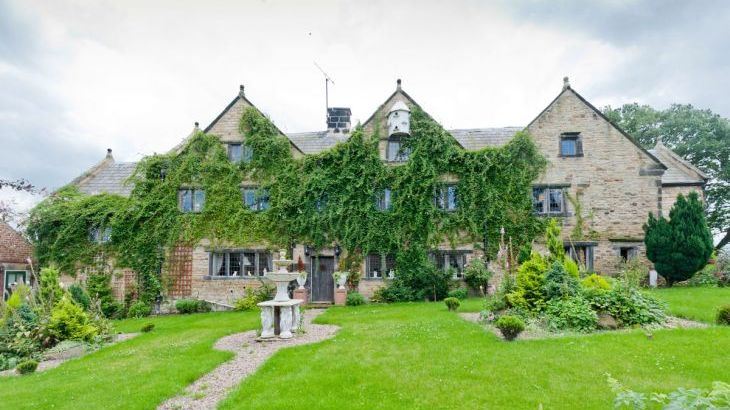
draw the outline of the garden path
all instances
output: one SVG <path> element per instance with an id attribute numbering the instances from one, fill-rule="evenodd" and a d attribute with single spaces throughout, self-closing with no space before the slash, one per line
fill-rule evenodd
<path id="1" fill-rule="evenodd" d="M 272 355 L 282 348 L 318 342 L 333 337 L 339 328 L 338 326 L 312 324 L 312 320 L 325 311 L 320 309 L 309 309 L 303 313 L 304 334 L 296 334 L 293 339 L 268 342 L 257 342 L 257 331 L 252 331 L 235 334 L 222 338 L 214 345 L 215 349 L 234 352 L 236 356 L 200 378 L 185 389 L 184 393 L 168 400 L 159 406 L 157 410 L 204 409 L 215 409 L 218 403 L 226 397 L 229 391 L 239 385 L 247 376 L 251 374 Z"/>

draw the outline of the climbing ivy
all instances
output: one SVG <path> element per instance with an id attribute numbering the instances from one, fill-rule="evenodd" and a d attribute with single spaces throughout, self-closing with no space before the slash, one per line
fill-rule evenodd
<path id="1" fill-rule="evenodd" d="M 55 263 L 67 273 L 88 265 L 101 253 L 120 266 L 132 268 L 140 275 L 140 298 L 150 303 L 160 286 L 158 274 L 166 250 L 177 244 L 194 244 L 205 238 L 211 241 L 211 247 L 242 246 L 264 243 L 271 247 L 285 247 L 294 242 L 320 248 L 337 243 L 346 251 L 362 254 L 377 252 L 393 254 L 398 259 L 399 274 L 427 262 L 427 250 L 446 241 L 454 246 L 462 243 L 487 244 L 487 255 L 497 253 L 501 226 L 517 247 L 528 243 L 543 230 L 543 221 L 533 216 L 530 192 L 531 184 L 544 169 L 546 162 L 526 132 L 520 132 L 502 148 L 489 147 L 478 151 L 465 151 L 448 132 L 416 106 L 411 117 L 411 136 L 404 141 L 411 153 L 408 161 L 400 165 L 384 163 L 379 154 L 380 135 L 357 127 L 348 140 L 316 155 L 293 158 L 289 141 L 272 123 L 253 108 L 245 109 L 240 121 L 240 131 L 255 154 L 250 162 L 236 164 L 228 160 L 225 148 L 218 138 L 201 132 L 193 136 L 180 152 L 152 155 L 142 160 L 130 180 L 134 187 L 129 198 L 106 194 L 88 196 L 71 187 L 63 188 L 33 210 L 29 225 L 41 264 Z M 205 205 L 200 213 L 180 213 L 178 206 L 178 191 L 182 186 L 205 190 Z M 256 212 L 243 206 L 241 187 L 250 183 L 269 192 L 270 209 Z M 446 180 L 457 181 L 458 209 L 449 213 L 434 205 L 434 193 Z M 108 243 L 89 243 L 89 228 L 112 227 L 112 240 Z M 393 191 L 393 207 L 385 212 L 376 208 L 376 198 L 385 187 Z"/>

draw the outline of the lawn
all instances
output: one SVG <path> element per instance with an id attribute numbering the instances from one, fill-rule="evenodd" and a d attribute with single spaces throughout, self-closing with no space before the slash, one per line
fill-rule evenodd
<path id="1" fill-rule="evenodd" d="M 670 288 L 653 290 L 649 292 L 664 301 L 668 304 L 670 312 L 677 316 L 689 319 L 713 323 L 715 322 L 717 309 L 722 305 L 730 304 L 730 287 L 722 288 L 701 287 L 689 288 L 676 287 Z"/>
<path id="2" fill-rule="evenodd" d="M 655 331 L 651 339 L 641 330 L 507 343 L 447 310 L 441 302 L 381 306 L 371 305 L 354 308 L 331 308 L 317 322 L 335 324 L 343 328 L 335 338 L 316 345 L 299 347 L 278 353 L 228 397 L 221 407 L 225 409 L 315 408 L 320 409 L 516 408 L 537 409 L 541 403 L 545 409 L 611 409 L 613 396 L 605 380 L 608 372 L 630 388 L 644 392 L 673 390 L 678 387 L 709 387 L 713 380 L 730 381 L 730 327 Z M 466 310 L 478 310 L 481 300 L 470 300 L 465 303 Z"/>
<path id="3" fill-rule="evenodd" d="M 599 409 L 609 409 L 613 398 L 604 373 L 610 373 L 628 387 L 643 392 L 672 390 L 678 387 L 708 387 L 713 380 L 730 381 L 730 327 L 655 331 L 651 340 L 640 330 L 508 343 L 446 309 L 442 302 L 330 308 L 317 321 L 342 326 L 336 337 L 322 343 L 286 349 L 275 354 L 262 368 L 233 391 L 221 407 L 225 409 L 286 409 L 522 408 Z M 156 323 L 155 331 L 66 363 L 55 369 L 25 377 L 0 379 L 0 408 L 115 409 L 150 409 L 182 391 L 188 384 L 231 357 L 230 353 L 211 350 L 214 341 L 228 334 L 257 327 L 259 315 L 252 313 L 215 313 L 164 317 L 116 322 L 119 331 L 136 331 L 147 321 Z M 674 289 L 653 292 L 669 302 L 672 310 L 694 306 L 698 318 L 712 316 L 715 304 L 726 297 L 727 289 Z M 480 311 L 481 299 L 470 299 L 462 304 L 464 311 Z"/>
<path id="4" fill-rule="evenodd" d="M 231 357 L 232 353 L 213 350 L 212 345 L 218 339 L 226 335 L 255 328 L 258 323 L 258 314 L 252 313 L 214 313 L 127 320 L 115 323 L 115 328 L 122 332 L 138 332 L 143 323 L 152 322 L 157 326 L 152 332 L 67 362 L 57 368 L 28 376 L 15 378 L 0 378 L 0 408 L 25 409 L 152 409 L 169 397 L 173 396 L 189 384 Z"/>

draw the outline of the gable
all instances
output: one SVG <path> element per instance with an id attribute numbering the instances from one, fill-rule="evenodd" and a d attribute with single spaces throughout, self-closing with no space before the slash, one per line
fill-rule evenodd
<path id="1" fill-rule="evenodd" d="M 0 220 L 0 263 L 12 263 L 25 264 L 27 259 L 32 257 L 32 246 L 20 233 L 16 231 L 5 222 Z"/>
<path id="2" fill-rule="evenodd" d="M 659 159 L 643 147 L 627 133 L 613 123 L 599 110 L 566 84 L 562 92 L 532 121 L 527 125 L 527 130 L 534 136 L 544 134 L 538 130 L 544 127 L 553 128 L 553 137 L 558 139 L 561 133 L 582 132 L 580 128 L 586 126 L 590 122 L 596 122 L 588 128 L 604 127 L 603 132 L 596 133 L 591 137 L 596 138 L 601 134 L 610 137 L 621 151 L 632 150 L 640 157 L 639 161 L 649 168 L 653 169 L 666 170 L 667 168 Z M 549 160 L 553 155 L 549 149 L 546 153 Z M 556 139 L 555 146 L 556 152 L 558 143 Z"/>

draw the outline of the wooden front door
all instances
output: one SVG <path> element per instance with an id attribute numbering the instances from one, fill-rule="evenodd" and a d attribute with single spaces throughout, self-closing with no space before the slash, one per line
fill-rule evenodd
<path id="1" fill-rule="evenodd" d="M 312 265 L 313 267 L 311 287 L 312 297 L 312 302 L 334 302 L 334 280 L 332 276 L 335 264 L 333 256 L 320 256 L 312 258 Z"/>

